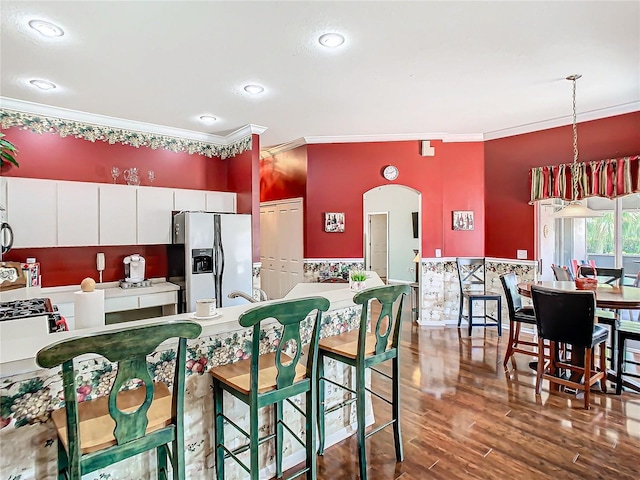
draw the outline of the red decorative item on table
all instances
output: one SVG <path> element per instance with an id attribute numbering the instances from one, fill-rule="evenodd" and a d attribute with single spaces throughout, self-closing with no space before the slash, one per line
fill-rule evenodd
<path id="1" fill-rule="evenodd" d="M 575 280 L 576 289 L 581 290 L 597 290 L 597 283 L 596 271 L 595 267 L 589 267 L 593 272 L 593 276 L 591 277 L 582 276 L 582 265 L 577 270 L 577 274 Z"/>

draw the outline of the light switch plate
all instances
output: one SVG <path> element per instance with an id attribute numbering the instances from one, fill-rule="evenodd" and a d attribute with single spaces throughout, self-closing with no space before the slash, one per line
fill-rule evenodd
<path id="1" fill-rule="evenodd" d="M 435 249 L 435 256 L 436 258 L 440 258 L 442 255 L 441 249 Z"/>
<path id="2" fill-rule="evenodd" d="M 526 250 L 517 250 L 517 259 L 527 259 L 527 255 L 528 251 Z"/>
<path id="3" fill-rule="evenodd" d="M 96 259 L 96 263 L 97 269 L 100 272 L 104 270 L 105 268 L 105 258 L 104 253 L 97 253 Z"/>

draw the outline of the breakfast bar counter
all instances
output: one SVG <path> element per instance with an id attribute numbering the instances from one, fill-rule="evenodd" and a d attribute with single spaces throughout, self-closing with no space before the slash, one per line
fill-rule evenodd
<path id="1" fill-rule="evenodd" d="M 56 433 L 49 418 L 51 410 L 63 407 L 60 370 L 43 370 L 36 365 L 34 358 L 40 348 L 56 341 L 96 331 L 123 328 L 123 323 L 98 328 L 56 333 L 45 336 L 25 337 L 15 346 L 3 339 L 0 354 L 0 391 L 1 399 L 0 422 L 0 479 L 32 479 L 55 478 L 57 447 Z M 213 407 L 210 376 L 206 372 L 211 367 L 230 363 L 248 357 L 252 340 L 251 329 L 243 329 L 238 322 L 239 315 L 258 304 L 248 304 L 217 309 L 217 317 L 208 320 L 197 320 L 203 327 L 201 337 L 188 342 L 187 373 L 185 400 L 185 435 L 187 479 L 214 478 L 213 421 Z M 298 284 L 285 298 L 292 299 L 315 295 L 323 296 L 331 302 L 330 310 L 322 316 L 321 336 L 325 337 L 345 332 L 358 327 L 361 308 L 351 301 L 354 294 L 347 284 L 313 284 Z M 77 392 L 81 400 L 89 400 L 105 394 L 115 375 L 110 362 L 103 358 L 89 356 L 76 364 Z M 155 478 L 155 460 L 152 455 L 144 455 L 88 475 L 91 480 L 110 478 L 137 480 Z M 328 445 L 338 442 L 355 432 L 355 410 L 342 409 L 328 416 L 326 423 Z M 175 363 L 175 345 L 168 341 L 147 358 L 155 381 L 170 381 Z M 286 437 L 283 448 L 285 469 L 304 461 L 304 451 L 299 444 Z M 328 361 L 324 371 L 339 383 L 350 384 L 354 381 L 350 367 Z M 280 332 L 275 323 L 266 323 L 261 335 L 261 351 L 267 352 L 279 343 Z M 247 423 L 248 409 L 231 397 L 226 397 L 225 411 L 241 426 Z M 274 467 L 273 445 L 266 443 L 260 450 L 261 463 L 271 472 Z M 191 313 L 130 322 L 126 326 L 190 318 Z M 345 392 L 330 388 L 325 397 L 329 404 L 338 403 L 344 399 Z M 244 478 L 244 471 L 230 462 L 226 473 L 229 479 Z M 261 411 L 260 430 L 267 431 L 271 422 L 271 409 Z M 374 273 L 366 282 L 367 287 L 384 285 Z M 369 396 L 367 402 L 367 424 L 374 420 Z M 300 418 L 292 427 L 299 432 L 304 428 L 304 419 Z M 311 327 L 302 328 L 303 341 L 310 336 Z M 239 435 L 226 440 L 232 446 L 242 440 Z M 298 415 L 291 406 L 284 412 L 293 418 Z"/>

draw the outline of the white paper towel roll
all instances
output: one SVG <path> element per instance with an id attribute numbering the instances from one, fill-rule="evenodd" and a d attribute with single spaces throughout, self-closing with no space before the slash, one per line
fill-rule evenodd
<path id="1" fill-rule="evenodd" d="M 75 329 L 80 329 L 96 327 L 100 327 L 105 325 L 104 290 L 95 290 L 91 292 L 78 291 L 74 293 L 74 313 Z"/>

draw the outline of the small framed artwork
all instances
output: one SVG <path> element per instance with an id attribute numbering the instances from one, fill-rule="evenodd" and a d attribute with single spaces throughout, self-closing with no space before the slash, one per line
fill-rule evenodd
<path id="1" fill-rule="evenodd" d="M 452 226 L 452 230 L 474 230 L 474 211 L 453 211 Z"/>
<path id="2" fill-rule="evenodd" d="M 325 232 L 336 233 L 340 233 L 344 232 L 345 227 L 344 222 L 345 221 L 343 212 L 325 212 Z"/>

